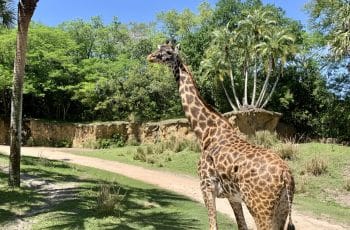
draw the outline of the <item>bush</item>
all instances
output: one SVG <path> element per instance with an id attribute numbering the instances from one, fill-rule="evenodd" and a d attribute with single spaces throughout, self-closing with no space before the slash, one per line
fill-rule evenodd
<path id="1" fill-rule="evenodd" d="M 142 147 L 138 147 L 135 154 L 134 153 L 133 159 L 135 160 L 139 160 L 143 162 L 147 162 L 147 156 L 143 148 Z"/>
<path id="2" fill-rule="evenodd" d="M 303 177 L 302 175 L 298 181 L 297 180 L 296 187 L 296 193 L 306 193 L 307 189 L 308 179 L 307 175 L 303 175 Z"/>
<path id="3" fill-rule="evenodd" d="M 280 142 L 277 137 L 277 135 L 276 133 L 272 133 L 269 131 L 263 130 L 265 131 L 257 131 L 253 137 L 252 135 L 249 139 L 249 140 L 252 144 L 259 145 L 263 146 L 267 148 L 270 148 L 274 146 L 278 143 Z"/>
<path id="4" fill-rule="evenodd" d="M 350 192 L 350 179 L 346 179 L 345 182 L 344 188 L 345 190 Z"/>
<path id="5" fill-rule="evenodd" d="M 328 167 L 327 163 L 324 159 L 317 157 L 315 157 L 306 163 L 306 170 L 307 172 L 313 174 L 311 175 L 317 176 L 321 175 L 327 172 L 327 167 Z"/>
<path id="6" fill-rule="evenodd" d="M 118 211 L 121 211 L 122 207 L 122 202 L 126 194 L 122 195 L 120 193 L 120 187 L 116 189 L 113 185 L 107 184 L 103 184 L 101 185 L 100 185 L 97 197 L 97 205 L 96 209 L 98 213 L 103 214 L 115 214 L 117 210 Z"/>
<path id="7" fill-rule="evenodd" d="M 280 145 L 276 148 L 277 150 L 277 152 L 282 159 L 287 160 L 291 160 L 296 159 L 298 152 L 298 145 L 292 142 L 287 142 Z"/>

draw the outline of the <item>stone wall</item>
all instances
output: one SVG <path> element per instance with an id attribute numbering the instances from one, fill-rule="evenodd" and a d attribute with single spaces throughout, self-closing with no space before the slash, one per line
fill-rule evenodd
<path id="1" fill-rule="evenodd" d="M 22 140 L 23 145 L 32 146 L 56 146 L 85 147 L 100 139 L 109 139 L 116 135 L 128 141 L 133 140 L 143 143 L 150 143 L 167 139 L 169 139 L 173 136 L 187 139 L 191 139 L 195 138 L 194 133 L 192 132 L 186 119 L 179 119 L 167 120 L 159 122 L 151 122 L 142 124 L 125 122 L 124 121 L 106 122 L 92 123 L 88 124 L 80 123 L 69 123 L 48 121 L 37 119 L 28 119 L 23 122 Z M 0 118 L 0 144 L 9 144 L 9 124 Z"/>
<path id="2" fill-rule="evenodd" d="M 35 146 L 52 146 L 89 147 L 89 143 L 93 143 L 101 139 L 109 139 L 116 136 L 121 137 L 127 141 L 136 141 L 142 143 L 150 143 L 169 139 L 172 137 L 184 139 L 193 140 L 195 136 L 186 119 L 176 119 L 166 120 L 159 122 L 151 122 L 140 124 L 121 121 L 92 123 L 88 124 L 82 123 L 69 123 L 48 121 L 36 119 L 28 119 L 23 122 L 23 126 L 22 137 L 24 145 Z M 225 114 L 226 117 L 229 118 L 230 122 L 238 126 L 241 132 L 249 135 L 259 130 L 266 130 L 274 131 L 281 115 L 277 113 L 272 113 L 267 111 L 262 113 L 249 112 L 249 114 L 243 113 Z M 0 144 L 9 144 L 9 123 L 0 117 Z"/>
<path id="3" fill-rule="evenodd" d="M 231 123 L 238 126 L 239 130 L 243 133 L 249 136 L 255 134 L 256 131 L 267 130 L 271 132 L 275 131 L 280 119 L 282 115 L 281 113 L 274 112 L 261 109 L 254 109 L 250 110 L 242 111 L 226 113 L 223 115 L 228 118 Z"/>

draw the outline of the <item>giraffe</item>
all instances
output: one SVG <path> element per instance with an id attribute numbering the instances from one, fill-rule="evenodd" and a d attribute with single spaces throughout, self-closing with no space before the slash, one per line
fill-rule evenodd
<path id="1" fill-rule="evenodd" d="M 258 230 L 281 230 L 286 228 L 290 230 L 295 230 L 291 217 L 291 208 L 294 191 L 294 181 L 289 168 L 285 162 L 274 152 L 259 146 L 254 146 L 243 139 L 240 135 L 237 127 L 233 127 L 231 123 L 203 100 L 198 91 L 191 73 L 189 69 L 181 60 L 178 47 L 168 40 L 165 44 L 158 46 L 158 50 L 147 56 L 149 62 L 165 64 L 170 67 L 177 82 L 184 112 L 201 146 L 201 153 L 198 165 L 198 172 L 200 179 L 200 186 L 205 204 L 208 210 L 209 226 L 211 230 L 217 229 L 215 198 L 227 198 L 233 210 L 239 230 L 248 229 L 243 215 L 242 202 L 244 202 L 254 219 Z"/>

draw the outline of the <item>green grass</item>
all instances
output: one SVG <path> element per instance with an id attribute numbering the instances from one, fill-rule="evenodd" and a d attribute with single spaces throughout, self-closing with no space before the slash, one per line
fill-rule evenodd
<path id="1" fill-rule="evenodd" d="M 207 212 L 204 206 L 179 195 L 159 189 L 150 185 L 105 171 L 37 158 L 27 157 L 22 157 L 22 172 L 36 177 L 45 179 L 50 183 L 74 182 L 79 185 L 69 191 L 74 198 L 49 205 L 46 211 L 32 215 L 25 217 L 33 223 L 32 229 L 171 229 L 175 230 L 186 229 L 204 229 L 208 228 Z M 11 220 L 18 214 L 26 214 L 30 210 L 39 210 L 47 201 L 35 190 L 27 188 L 12 190 L 7 188 L 7 177 L 4 172 L 0 172 L 0 226 Z M 120 188 L 120 194 L 125 194 L 116 212 L 108 214 L 102 214 L 96 211 L 98 191 L 102 182 Z M 236 227 L 231 220 L 220 214 L 218 218 L 221 229 L 231 229 Z M 0 165 L 8 165 L 8 157 L 0 154 Z"/>
<path id="2" fill-rule="evenodd" d="M 297 159 L 289 162 L 296 180 L 297 191 L 300 187 L 303 179 L 304 192 L 296 192 L 295 204 L 299 209 L 311 211 L 319 216 L 327 216 L 349 224 L 350 209 L 349 205 L 344 204 L 337 199 L 339 193 L 347 196 L 350 200 L 350 195 L 349 191 L 346 191 L 346 179 L 349 178 L 350 166 L 350 147 L 336 145 L 315 143 L 309 143 L 299 145 L 300 150 Z M 307 163 L 311 161 L 314 158 L 323 159 L 327 165 L 327 172 L 319 176 L 312 175 L 306 172 Z"/>
<path id="3" fill-rule="evenodd" d="M 199 153 L 191 151 L 186 150 L 179 152 L 175 153 L 170 151 L 165 152 L 171 157 L 171 161 L 161 161 L 162 166 L 161 167 L 156 163 L 153 164 L 133 159 L 135 153 L 140 146 L 131 146 L 126 146 L 126 147 L 106 149 L 92 150 L 86 150 L 88 151 L 81 150 L 77 150 L 73 149 L 68 151 L 74 154 L 98 158 L 108 160 L 131 164 L 154 169 L 170 171 L 184 174 L 188 175 L 197 176 L 197 165 L 200 155 Z M 148 146 L 141 146 L 145 148 Z M 158 157 L 161 158 L 161 156 Z"/>
<path id="4" fill-rule="evenodd" d="M 350 207 L 337 200 L 334 192 L 344 194 L 350 197 L 349 191 L 346 191 L 350 169 L 350 147 L 336 145 L 315 143 L 307 143 L 298 145 L 299 150 L 297 155 L 294 160 L 287 161 L 292 169 L 296 182 L 297 192 L 295 196 L 295 204 L 298 210 L 310 212 L 318 216 L 327 216 L 338 221 L 350 224 L 349 215 L 350 217 Z M 197 175 L 196 171 L 199 154 L 194 152 L 185 150 L 177 153 L 171 153 L 171 161 L 163 163 L 162 167 L 144 162 L 133 160 L 133 155 L 137 148 L 129 146 L 122 148 L 76 152 L 76 150 L 72 151 L 76 154 L 123 162 L 141 166 L 155 168 L 195 176 Z M 326 173 L 319 176 L 314 176 L 306 172 L 306 164 L 314 158 L 324 159 L 327 164 L 327 169 Z M 346 176 L 346 168 L 348 176 Z"/>

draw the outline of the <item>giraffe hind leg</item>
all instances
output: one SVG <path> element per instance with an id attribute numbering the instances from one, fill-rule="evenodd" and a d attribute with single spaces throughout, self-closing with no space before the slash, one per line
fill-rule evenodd
<path id="1" fill-rule="evenodd" d="M 275 208 L 273 220 L 274 224 L 274 229 L 279 230 L 284 230 L 288 217 L 289 211 L 288 200 L 286 195 L 286 191 L 284 190 L 281 195 L 281 197 Z M 287 230 L 291 230 L 295 229 L 293 224 L 288 224 L 287 229 Z"/>

